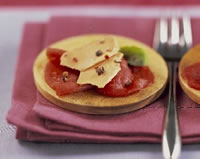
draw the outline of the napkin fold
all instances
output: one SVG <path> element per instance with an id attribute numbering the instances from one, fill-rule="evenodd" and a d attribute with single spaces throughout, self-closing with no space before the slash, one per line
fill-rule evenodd
<path id="1" fill-rule="evenodd" d="M 152 42 L 153 32 L 155 25 L 155 19 L 145 18 L 115 18 L 109 17 L 105 18 L 95 17 L 74 17 L 74 16 L 63 17 L 52 17 L 47 24 L 35 23 L 29 23 L 25 25 L 21 46 L 19 53 L 12 98 L 12 106 L 8 113 L 7 118 L 8 122 L 17 126 L 17 132 L 16 137 L 21 140 L 34 141 L 57 142 L 102 143 L 129 143 L 142 142 L 159 143 L 161 139 L 164 115 L 166 109 L 167 99 L 167 91 L 155 102 L 142 109 L 133 112 L 117 115 L 89 115 L 68 111 L 56 106 L 45 99 L 37 90 L 34 84 L 32 70 L 33 62 L 41 49 L 58 40 L 72 36 L 90 33 L 105 33 L 116 34 L 131 37 L 141 41 L 151 46 Z M 199 124 L 200 120 L 200 107 L 189 99 L 183 92 L 178 84 L 177 91 L 177 101 L 181 133 L 184 143 L 192 143 L 200 141 L 200 128 Z M 200 25 L 199 20 L 194 20 L 195 28 L 197 29 Z M 199 40 L 197 36 L 193 39 L 195 44 Z"/>

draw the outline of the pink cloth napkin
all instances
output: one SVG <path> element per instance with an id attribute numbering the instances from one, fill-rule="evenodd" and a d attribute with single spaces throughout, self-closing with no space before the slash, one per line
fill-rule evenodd
<path id="1" fill-rule="evenodd" d="M 8 122 L 17 126 L 18 127 L 16 137 L 22 140 L 35 141 L 58 142 L 107 143 L 127 143 L 144 142 L 159 143 L 161 140 L 162 129 L 165 107 L 167 100 L 167 91 L 155 102 L 147 107 L 134 112 L 118 115 L 89 115 L 68 111 L 56 106 L 44 99 L 36 89 L 33 81 L 32 70 L 32 64 L 39 51 L 46 46 L 58 40 L 75 35 L 78 35 L 88 33 L 109 33 L 122 35 L 132 37 L 141 41 L 151 46 L 155 23 L 155 19 L 127 18 L 108 18 L 86 17 L 54 17 L 46 24 L 27 24 L 25 27 L 24 36 L 22 42 L 17 66 L 15 82 L 13 90 L 12 105 L 7 117 Z M 189 143 L 200 142 L 200 128 L 199 124 L 200 120 L 200 107 L 189 99 L 182 91 L 179 84 L 177 89 L 178 93 L 178 110 L 182 137 L 184 143 Z M 200 22 L 197 20 L 193 20 L 193 28 L 197 30 L 200 26 Z M 194 43 L 200 40 L 200 37 L 194 37 Z"/>

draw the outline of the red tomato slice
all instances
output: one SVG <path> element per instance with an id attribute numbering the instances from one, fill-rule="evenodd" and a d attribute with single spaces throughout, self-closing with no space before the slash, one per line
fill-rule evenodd
<path id="1" fill-rule="evenodd" d="M 45 74 L 45 80 L 50 87 L 55 90 L 57 95 L 60 96 L 62 96 L 70 94 L 76 92 L 78 92 L 86 90 L 92 88 L 92 86 L 90 85 L 80 85 L 76 83 L 77 80 L 79 75 L 79 71 L 73 70 L 69 68 L 58 65 L 56 65 L 51 62 L 50 62 L 46 65 Z M 67 72 L 67 76 L 66 79 L 63 79 L 63 72 Z"/>
<path id="2" fill-rule="evenodd" d="M 136 67 L 132 67 L 132 71 L 134 76 L 134 80 L 133 81 L 135 82 L 133 82 L 137 88 L 138 90 L 139 88 L 139 90 L 144 88 L 147 87 L 152 84 L 154 80 L 154 76 L 149 67 L 147 66 L 134 66 Z"/>
<path id="3" fill-rule="evenodd" d="M 108 96 L 116 97 L 123 96 L 127 96 L 133 93 L 135 93 L 144 88 L 148 86 L 154 81 L 154 77 L 152 72 L 151 71 L 148 66 L 133 67 L 129 67 L 126 61 L 124 60 L 122 60 L 121 65 L 121 69 L 115 77 L 103 88 L 99 88 L 98 91 L 101 94 Z"/>
<path id="4" fill-rule="evenodd" d="M 126 60 L 123 59 L 121 63 L 121 69 L 115 77 L 103 88 L 99 88 L 97 91 L 101 94 L 108 96 L 118 97 L 119 96 L 127 96 L 127 93 L 128 89 L 127 89 L 132 82 L 133 80 L 133 75 L 130 68 L 129 68 L 127 63 Z"/>
<path id="5" fill-rule="evenodd" d="M 48 48 L 46 54 L 47 52 L 47 56 L 50 61 L 56 64 L 59 64 L 60 62 L 60 58 L 62 55 L 62 54 L 66 52 L 65 50 L 54 48 Z"/>
<path id="6" fill-rule="evenodd" d="M 77 80 L 79 75 L 79 71 L 68 68 L 69 67 L 60 66 L 60 58 L 64 52 L 66 52 L 65 50 L 53 48 L 48 48 L 47 51 L 47 56 L 50 61 L 46 66 L 45 71 L 45 80 L 50 87 L 56 91 L 56 93 L 58 96 L 62 96 L 76 92 L 78 92 L 86 90 L 92 88 L 92 86 L 90 85 L 80 85 L 76 83 Z M 63 72 L 67 72 L 67 76 L 65 75 L 64 77 Z"/>

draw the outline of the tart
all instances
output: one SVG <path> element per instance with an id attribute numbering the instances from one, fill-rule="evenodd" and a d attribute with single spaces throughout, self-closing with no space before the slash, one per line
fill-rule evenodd
<path id="1" fill-rule="evenodd" d="M 59 41 L 49 46 L 40 52 L 33 65 L 33 70 L 34 80 L 38 90 L 45 98 L 56 105 L 69 110 L 82 113 L 93 114 L 118 114 L 133 111 L 141 108 L 155 101 L 162 93 L 166 85 L 168 77 L 168 69 L 165 61 L 156 51 L 144 44 L 136 40 L 126 37 L 116 35 L 100 34 L 89 34 L 87 35 L 76 36 Z M 104 88 L 117 76 L 121 69 L 120 67 L 124 59 L 126 59 L 122 52 L 132 46 L 144 50 L 145 58 L 142 65 L 149 68 L 153 75 L 153 82 L 147 86 L 138 91 L 133 92 L 125 96 L 121 95 L 113 96 L 108 93 L 105 93 Z M 69 67 L 73 70 L 79 71 L 77 83 L 84 86 L 84 90 L 64 95 L 58 94 L 47 82 L 45 78 L 46 71 L 45 70 L 49 62 L 47 52 L 49 48 L 61 50 L 65 50 L 66 54 L 61 52 L 60 66 Z M 96 51 L 89 54 L 87 50 L 87 56 L 79 56 L 80 52 L 84 52 L 84 49 L 90 48 L 96 49 L 95 43 L 99 42 L 103 44 L 105 37 L 111 37 L 115 39 L 110 50 L 102 46 L 100 52 L 98 47 Z M 103 56 L 101 60 L 92 57 L 93 56 Z M 68 71 L 64 71 L 65 73 L 66 79 L 62 79 L 67 81 Z M 104 71 L 109 73 L 109 76 L 105 75 L 104 79 Z M 132 64 L 141 64 L 140 60 Z M 116 62 L 113 64 L 104 61 L 109 61 Z M 79 65 L 80 61 L 85 61 Z M 109 72 L 109 68 L 114 69 Z M 89 89 L 92 84 L 93 89 Z M 97 75 L 93 76 L 95 71 Z M 89 78 L 90 75 L 95 78 Z M 93 61 L 97 61 L 94 64 Z"/>

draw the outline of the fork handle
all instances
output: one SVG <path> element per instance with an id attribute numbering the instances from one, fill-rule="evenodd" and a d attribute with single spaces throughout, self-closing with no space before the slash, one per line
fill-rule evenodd
<path id="1" fill-rule="evenodd" d="M 165 117 L 164 128 L 162 140 L 162 146 L 163 154 L 165 159 L 176 159 L 179 157 L 181 150 L 181 139 L 179 129 L 177 114 L 176 105 L 176 76 L 177 70 L 176 72 L 177 67 L 177 63 L 173 62 L 172 62 L 170 63 L 169 64 L 169 95 L 167 111 Z"/>

